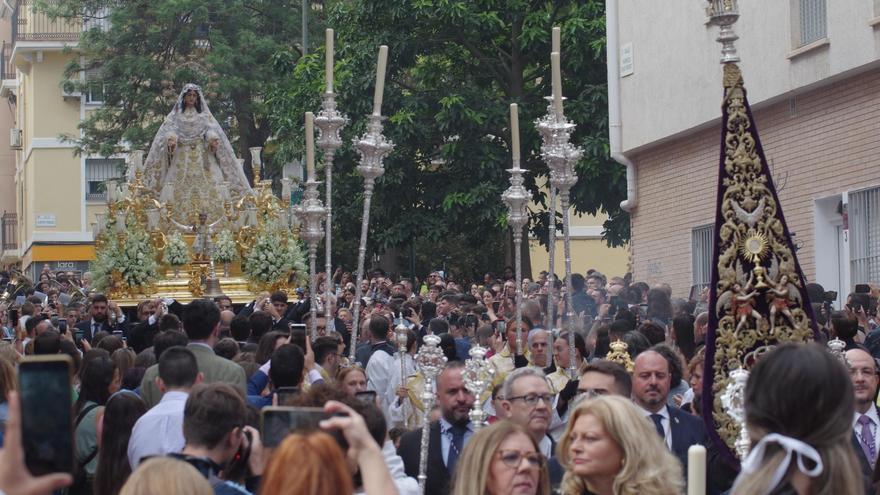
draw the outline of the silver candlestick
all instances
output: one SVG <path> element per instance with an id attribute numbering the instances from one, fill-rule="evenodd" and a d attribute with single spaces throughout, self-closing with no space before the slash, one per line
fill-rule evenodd
<path id="1" fill-rule="evenodd" d="M 401 386 L 405 386 L 407 377 L 406 370 L 406 360 L 408 336 L 409 328 L 401 322 L 394 328 L 395 339 L 398 346 L 399 362 L 400 366 Z M 406 411 L 407 407 L 407 399 L 404 399 L 401 405 L 403 410 L 404 424 L 404 428 L 409 428 L 409 416 Z"/>
<path id="2" fill-rule="evenodd" d="M 549 203 L 548 207 L 549 213 L 548 238 L 548 257 L 549 269 L 548 279 L 549 285 L 547 293 L 547 329 L 552 330 L 555 326 L 556 311 L 555 304 L 555 253 L 556 229 L 555 218 L 557 206 L 557 192 L 555 187 L 548 182 L 549 192 Z"/>
<path id="3" fill-rule="evenodd" d="M 295 212 L 300 221 L 300 237 L 308 246 L 310 269 L 309 289 L 310 299 L 310 332 L 313 342 L 317 337 L 317 280 L 316 265 L 317 247 L 324 234 L 322 223 L 325 217 L 326 211 L 320 200 L 318 188 L 319 182 L 310 177 L 307 181 L 303 200 L 296 208 Z"/>
<path id="4" fill-rule="evenodd" d="M 550 168 L 550 184 L 559 191 L 560 205 L 562 210 L 567 311 L 566 316 L 569 333 L 569 351 L 571 356 L 575 355 L 574 325 L 575 317 L 572 302 L 572 295 L 569 209 L 570 205 L 570 189 L 577 181 L 577 176 L 574 168 L 583 155 L 583 150 L 570 143 L 571 134 L 576 126 L 565 119 L 563 114 L 550 110 L 547 115 L 537 121 L 536 125 L 543 139 L 542 156 Z M 570 360 L 569 372 L 571 379 L 577 379 L 577 371 L 574 365 L 574 360 Z"/>
<path id="5" fill-rule="evenodd" d="M 510 186 L 502 195 L 502 200 L 508 205 L 508 222 L 513 234 L 515 257 L 515 266 L 516 290 L 515 294 L 516 306 L 515 316 L 516 322 L 517 354 L 523 354 L 521 322 L 522 318 L 522 270 L 521 255 L 522 231 L 528 220 L 527 206 L 530 196 L 523 185 L 524 179 L 522 175 L 524 170 L 520 168 L 520 158 L 513 158 L 513 168 L 507 171 L 511 173 Z"/>
<path id="6" fill-rule="evenodd" d="M 840 360 L 844 365 L 849 366 L 848 362 L 846 358 L 845 349 L 846 345 L 845 342 L 838 338 L 833 339 L 828 341 L 827 346 L 832 354 Z"/>
<path id="7" fill-rule="evenodd" d="M 465 386 L 475 397 L 474 404 L 468 416 L 475 432 L 485 425 L 486 415 L 482 407 L 481 398 L 487 389 L 490 387 L 494 373 L 494 366 L 485 359 L 487 349 L 475 344 L 469 351 L 470 358 L 465 363 L 465 369 L 462 376 Z"/>
<path id="8" fill-rule="evenodd" d="M 424 387 L 421 397 L 424 406 L 422 422 L 422 433 L 421 437 L 418 480 L 421 494 L 425 494 L 427 462 L 430 434 L 430 427 L 429 416 L 435 400 L 435 380 L 442 371 L 447 360 L 439 346 L 441 339 L 438 335 L 428 334 L 423 339 L 424 344 L 417 354 L 415 359 L 424 379 Z"/>
<path id="9" fill-rule="evenodd" d="M 354 145 L 361 157 L 361 161 L 357 168 L 364 178 L 364 199 L 361 234 L 358 253 L 358 262 L 355 289 L 355 297 L 352 308 L 353 320 L 350 354 L 350 359 L 354 363 L 358 332 L 359 328 L 360 306 L 362 294 L 361 281 L 363 280 L 371 200 L 376 179 L 384 173 L 383 159 L 392 151 L 394 145 L 382 133 L 383 128 L 381 115 L 371 114 L 368 118 L 367 130 L 365 134 L 354 141 Z"/>
<path id="10" fill-rule="evenodd" d="M 325 206 L 326 210 L 325 231 L 325 270 L 326 274 L 325 293 L 325 304 L 324 308 L 325 318 L 328 324 L 331 320 L 330 297 L 332 290 L 332 206 L 332 178 L 333 164 L 335 153 L 342 145 L 341 130 L 346 124 L 348 120 L 345 115 L 337 111 L 335 99 L 336 93 L 327 90 L 323 95 L 322 107 L 316 116 L 314 122 L 318 129 L 317 146 L 323 151 L 325 172 Z"/>
<path id="11" fill-rule="evenodd" d="M 741 368 L 737 368 L 729 373 L 730 382 L 725 388 L 720 398 L 722 405 L 726 412 L 740 428 L 739 434 L 734 444 L 735 450 L 740 459 L 743 460 L 748 454 L 750 447 L 750 440 L 746 426 L 744 400 L 745 402 L 745 390 L 749 375 L 749 372 Z"/>

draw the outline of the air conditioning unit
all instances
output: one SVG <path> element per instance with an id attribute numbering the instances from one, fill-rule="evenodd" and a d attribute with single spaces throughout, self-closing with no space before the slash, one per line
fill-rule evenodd
<path id="1" fill-rule="evenodd" d="M 22 149 L 22 130 L 17 128 L 11 128 L 10 131 L 10 145 L 11 149 L 15 149 L 18 150 Z"/>
<path id="2" fill-rule="evenodd" d="M 79 100 L 82 96 L 81 92 L 77 91 L 69 91 L 64 88 L 62 88 L 62 96 L 64 100 L 74 99 Z"/>

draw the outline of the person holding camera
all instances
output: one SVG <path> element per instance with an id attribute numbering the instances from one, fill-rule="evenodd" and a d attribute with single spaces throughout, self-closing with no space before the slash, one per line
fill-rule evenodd
<path id="1" fill-rule="evenodd" d="M 266 462 L 259 432 L 245 423 L 247 412 L 245 401 L 234 387 L 223 383 L 215 383 L 206 385 L 198 385 L 192 389 L 184 407 L 183 432 L 186 446 L 180 454 L 172 454 L 171 456 L 185 461 L 192 465 L 209 481 L 216 495 L 242 494 L 247 495 L 255 492 L 265 468 Z M 244 487 L 232 480 L 242 473 L 246 474 Z"/>

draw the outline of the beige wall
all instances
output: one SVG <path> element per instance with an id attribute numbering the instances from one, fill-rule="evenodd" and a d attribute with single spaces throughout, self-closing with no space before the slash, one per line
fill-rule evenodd
<path id="1" fill-rule="evenodd" d="M 785 101 L 755 111 L 755 117 L 766 155 L 772 165 L 777 182 L 786 184 L 777 192 L 790 230 L 795 233 L 795 242 L 800 245 L 798 257 L 807 278 L 828 285 L 832 282 L 822 273 L 828 273 L 827 266 L 837 261 L 824 255 L 817 259 L 816 244 L 828 240 L 815 238 L 817 200 L 880 184 L 880 82 L 880 68 L 812 91 L 800 93 L 791 101 Z M 713 126 L 661 144 L 633 156 L 639 176 L 639 207 L 634 211 L 632 245 L 635 279 L 650 282 L 669 282 L 677 295 L 685 296 L 691 284 L 691 229 L 714 222 L 720 134 L 720 127 Z M 746 88 L 753 88 L 751 71 L 744 71 Z M 718 90 L 717 101 L 720 106 L 720 80 L 715 86 Z"/>
<path id="2" fill-rule="evenodd" d="M 5 99 L 0 99 L 0 212 L 16 212 L 15 169 L 15 153 L 11 150 L 9 141 L 10 129 L 14 127 L 15 113 L 15 106 Z M 6 15 L 0 19 L 0 39 L 9 42 L 11 34 L 10 16 Z"/>
<path id="3" fill-rule="evenodd" d="M 606 218 L 604 215 L 597 216 L 587 215 L 571 215 L 571 245 L 572 272 L 584 274 L 590 268 L 595 269 L 608 276 L 622 276 L 628 271 L 629 253 L 626 247 L 611 248 L 601 239 L 602 225 Z M 547 248 L 534 239 L 529 239 L 532 273 L 535 277 L 543 270 L 548 270 L 549 264 L 549 254 Z M 564 257 L 564 243 L 561 230 L 558 230 L 555 246 L 554 265 L 554 272 L 561 277 L 565 274 Z"/>

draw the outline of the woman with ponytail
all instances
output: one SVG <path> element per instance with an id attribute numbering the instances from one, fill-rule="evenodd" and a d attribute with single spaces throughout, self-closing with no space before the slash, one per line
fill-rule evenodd
<path id="1" fill-rule="evenodd" d="M 852 425 L 854 414 L 853 388 L 848 371 L 839 359 L 817 344 L 785 344 L 764 355 L 751 370 L 745 392 L 746 423 L 752 442 L 751 453 L 742 461 L 742 468 L 732 490 L 732 495 L 850 495 L 865 494 L 866 488 L 852 444 Z"/>

